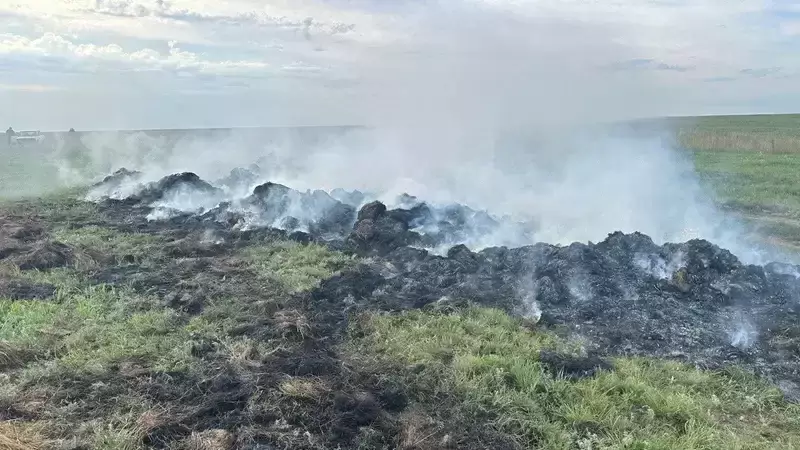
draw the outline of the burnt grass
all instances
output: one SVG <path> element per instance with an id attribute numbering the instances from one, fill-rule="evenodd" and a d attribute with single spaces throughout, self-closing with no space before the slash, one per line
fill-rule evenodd
<path id="1" fill-rule="evenodd" d="M 762 267 L 744 265 L 727 251 L 700 240 L 659 246 L 645 235 L 613 233 L 601 243 L 488 248 L 477 253 L 459 244 L 440 257 L 421 248 L 441 244 L 444 234 L 465 232 L 463 219 L 439 222 L 440 236 L 413 232 L 413 224 L 434 216 L 424 204 L 392 211 L 376 201 L 359 208 L 324 199 L 323 216 L 302 231 L 264 226 L 241 230 L 236 210 L 227 205 L 197 214 L 176 214 L 167 220 L 150 221 L 151 205 L 179 183 L 194 183 L 212 194 L 217 189 L 190 173 L 166 178 L 129 198 L 86 203 L 73 195 L 5 204 L 0 209 L 1 318 L 0 363 L 5 388 L 0 393 L 0 420 L 13 425 L 16 433 L 36 435 L 19 448 L 196 448 L 200 449 L 487 448 L 712 448 L 726 433 L 699 440 L 670 441 L 665 435 L 693 437 L 687 412 L 664 411 L 664 427 L 642 428 L 658 434 L 648 447 L 632 421 L 627 437 L 615 437 L 615 421 L 600 414 L 589 420 L 553 407 L 554 390 L 603 382 L 604 374 L 630 369 L 637 358 L 656 358 L 681 364 L 679 373 L 721 373 L 736 367 L 741 386 L 760 386 L 742 394 L 756 399 L 747 411 L 723 407 L 703 421 L 727 424 L 735 414 L 757 413 L 770 423 L 740 448 L 771 448 L 769 442 L 797 449 L 800 425 L 786 418 L 797 412 L 788 402 L 800 399 L 800 337 L 797 268 L 779 264 Z M 465 362 L 491 355 L 493 342 L 439 341 L 427 351 L 426 340 L 455 323 L 461 331 L 484 326 L 491 337 L 494 321 L 499 319 L 506 337 L 521 344 L 497 353 L 530 352 L 531 369 L 549 381 L 530 391 L 543 397 L 534 409 L 501 407 L 496 392 L 509 389 L 522 396 L 524 382 L 509 375 L 487 395 L 488 384 L 474 378 L 482 369 L 470 369 L 455 377 Z M 271 223 L 297 198 L 289 188 L 269 183 L 257 187 L 248 202 L 270 212 Z M 657 405 L 643 401 L 631 405 L 662 418 Z M 429 335 L 416 335 L 402 324 L 429 327 Z M 543 425 L 524 425 L 523 417 L 538 417 Z M 478 312 L 474 308 L 489 308 L 506 318 Z M 714 391 L 733 405 L 739 400 Z"/>

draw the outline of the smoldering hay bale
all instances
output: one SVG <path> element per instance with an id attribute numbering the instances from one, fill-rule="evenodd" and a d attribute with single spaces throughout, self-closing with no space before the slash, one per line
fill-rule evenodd
<path id="1" fill-rule="evenodd" d="M 233 234 L 247 220 L 250 229 L 283 227 L 290 231 L 303 230 L 309 238 L 364 257 L 361 264 L 323 282 L 312 294 L 325 313 L 346 323 L 345 312 L 357 307 L 396 310 L 422 307 L 446 298 L 463 300 L 522 314 L 534 314 L 540 326 L 562 325 L 584 340 L 598 355 L 621 354 L 678 358 L 705 367 L 717 367 L 734 362 L 787 386 L 800 384 L 800 366 L 785 354 L 800 341 L 800 267 L 774 263 L 766 266 L 745 265 L 729 251 L 701 239 L 659 245 L 642 233 L 611 232 L 603 241 L 562 246 L 542 243 L 474 248 L 464 244 L 467 237 L 483 237 L 509 226 L 504 220 L 462 205 L 434 206 L 409 196 L 393 210 L 378 202 L 362 202 L 359 210 L 322 191 L 298 191 L 284 185 L 269 182 L 259 185 L 245 198 L 231 199 L 197 217 Z M 194 177 L 182 175 L 170 180 L 197 181 Z M 445 245 L 446 252 L 431 251 Z"/>

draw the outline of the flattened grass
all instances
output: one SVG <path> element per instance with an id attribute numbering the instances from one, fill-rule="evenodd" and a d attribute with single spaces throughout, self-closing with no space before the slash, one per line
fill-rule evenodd
<path id="1" fill-rule="evenodd" d="M 601 371 L 593 377 L 571 381 L 549 373 L 539 359 L 540 351 L 550 349 L 567 353 L 576 352 L 576 347 L 560 342 L 547 332 L 526 330 L 519 321 L 495 309 L 471 309 L 464 312 L 447 314 L 416 311 L 393 315 L 373 315 L 361 319 L 351 351 L 357 355 L 371 355 L 389 366 L 409 367 L 403 376 L 415 392 L 417 401 L 435 406 L 444 395 L 456 396 L 461 402 L 460 410 L 471 411 L 474 417 L 488 416 L 492 427 L 514 436 L 526 448 L 563 449 L 583 448 L 622 449 L 757 449 L 800 448 L 800 407 L 784 403 L 780 392 L 748 375 L 733 371 L 724 373 L 701 371 L 679 363 L 646 359 L 616 358 L 612 371 Z"/>

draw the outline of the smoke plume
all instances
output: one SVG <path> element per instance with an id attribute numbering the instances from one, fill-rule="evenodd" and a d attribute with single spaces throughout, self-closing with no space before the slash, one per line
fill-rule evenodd
<path id="1" fill-rule="evenodd" d="M 698 182 L 689 159 L 674 145 L 669 128 L 639 130 L 612 123 L 667 112 L 680 106 L 680 99 L 672 98 L 664 70 L 622 70 L 622 63 L 642 57 L 644 51 L 623 31 L 612 26 L 553 15 L 529 13 L 525 8 L 480 2 L 431 3 L 394 5 L 397 27 L 387 29 L 379 44 L 364 46 L 338 46 L 325 49 L 336 57 L 337 89 L 346 93 L 351 102 L 322 113 L 360 118 L 362 128 L 287 130 L 247 129 L 200 133 L 87 133 L 81 137 L 95 173 L 105 174 L 120 167 L 142 171 L 141 182 L 153 181 L 170 173 L 193 171 L 206 180 L 220 180 L 234 168 L 255 166 L 252 182 L 235 191 L 227 190 L 226 201 L 245 197 L 256 184 L 269 180 L 300 190 L 342 188 L 362 191 L 389 203 L 405 192 L 437 206 L 456 202 L 525 224 L 525 234 L 516 229 L 472 236 L 467 241 L 473 247 L 522 244 L 537 241 L 559 244 L 602 240 L 610 231 L 643 232 L 659 243 L 704 238 L 728 248 L 748 262 L 762 262 L 771 254 L 742 239 L 746 230 L 717 210 L 708 192 Z M 206 209 L 221 199 L 201 198 L 186 192 L 160 206 L 185 210 Z"/>

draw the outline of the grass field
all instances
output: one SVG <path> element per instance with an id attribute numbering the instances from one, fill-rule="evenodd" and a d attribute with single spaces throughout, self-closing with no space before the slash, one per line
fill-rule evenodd
<path id="1" fill-rule="evenodd" d="M 125 232 L 96 219 L 94 206 L 76 200 L 69 192 L 10 203 L 7 199 L 61 190 L 53 166 L 43 167 L 29 157 L 7 155 L 0 180 L 2 216 L 39 217 L 53 237 L 81 254 L 69 267 L 29 272 L 10 265 L 0 265 L 0 276 L 54 285 L 56 294 L 47 301 L 0 298 L 0 449 L 33 450 L 56 448 L 126 449 L 163 448 L 222 450 L 238 448 L 337 448 L 323 439 L 340 433 L 341 417 L 331 417 L 338 404 L 349 405 L 377 386 L 409 401 L 400 412 L 381 412 L 380 420 L 356 425 L 357 444 L 345 448 L 372 449 L 512 448 L 575 449 L 800 449 L 800 408 L 783 401 L 777 388 L 736 371 L 703 371 L 687 365 L 644 358 L 620 358 L 594 376 L 570 381 L 546 366 L 542 352 L 577 358 L 581 349 L 552 330 L 544 330 L 498 310 L 472 307 L 444 310 L 430 309 L 398 313 L 365 312 L 352 320 L 342 341 L 331 348 L 316 323 L 322 306 L 304 299 L 318 283 L 357 261 L 320 246 L 265 239 L 223 254 L 201 258 L 179 256 L 180 245 L 171 234 Z M 800 166 L 800 154 L 735 150 L 733 143 L 729 151 L 692 150 L 698 171 L 722 200 L 749 218 L 776 224 L 775 231 L 789 241 L 795 234 L 794 221 L 800 217 L 800 192 L 793 180 Z M 162 280 L 171 288 L 208 295 L 202 310 L 189 313 L 168 303 L 139 280 Z M 320 347 L 342 372 L 303 373 L 285 368 L 287 363 Z M 739 130 L 755 139 L 769 120 L 719 118 L 700 121 L 707 130 Z M 97 279 L 97 273 L 123 274 L 137 266 L 128 283 L 116 284 Z M 791 134 L 792 117 L 773 119 L 771 134 L 784 127 Z M 277 445 L 255 447 L 261 440 Z M 183 302 L 185 294 L 170 297 Z"/>
<path id="2" fill-rule="evenodd" d="M 692 155 L 697 172 L 717 199 L 733 212 L 740 215 L 744 221 L 754 226 L 760 234 L 774 242 L 796 248 L 800 245 L 800 184 L 797 179 L 800 172 L 800 115 L 766 115 L 762 116 L 733 116 L 672 119 L 677 128 L 679 141 Z"/>
<path id="3" fill-rule="evenodd" d="M 717 117 L 681 118 L 672 119 L 672 123 L 678 127 L 678 140 L 684 147 L 695 150 L 708 151 L 733 151 L 783 153 L 789 153 L 800 152 L 800 115 L 789 115 L 715 116 Z"/>
<path id="4" fill-rule="evenodd" d="M 787 153 L 729 152 L 694 151 L 693 155 L 696 168 L 703 179 L 708 182 L 722 201 L 743 207 L 762 207 L 766 209 L 777 209 L 789 212 L 800 212 L 800 185 L 797 181 L 800 173 L 800 154 Z"/>

